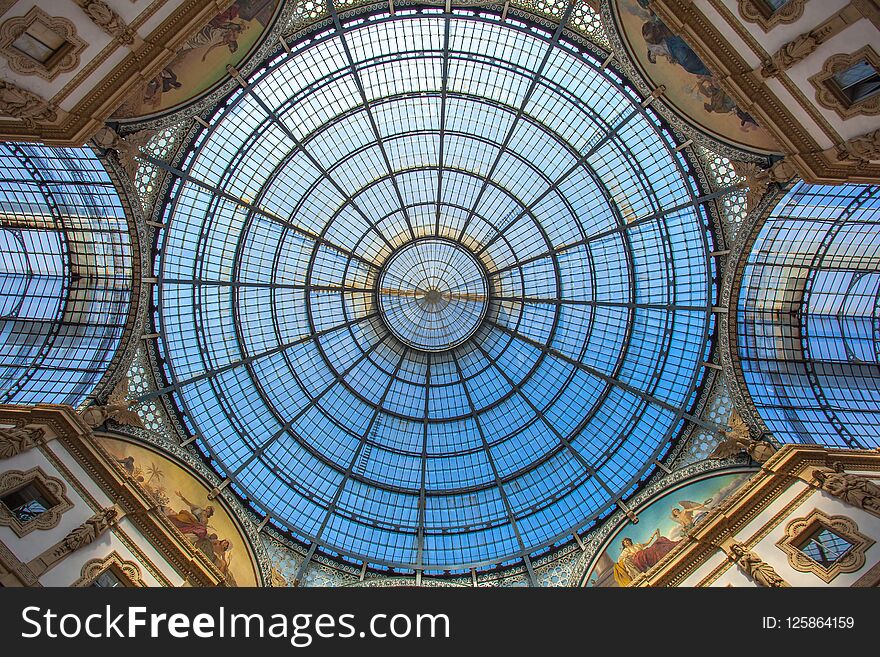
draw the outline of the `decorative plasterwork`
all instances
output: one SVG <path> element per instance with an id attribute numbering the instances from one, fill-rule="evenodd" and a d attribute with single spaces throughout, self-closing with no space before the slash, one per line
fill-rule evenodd
<path id="1" fill-rule="evenodd" d="M 73 507 L 73 503 L 66 495 L 66 487 L 61 480 L 47 476 L 40 467 L 36 467 L 26 471 L 9 470 L 0 475 L 0 497 L 33 483 L 43 490 L 52 506 L 31 520 L 23 523 L 2 503 L 0 503 L 0 526 L 9 526 L 20 538 L 35 530 L 48 530 L 58 525 L 64 512 Z"/>
<path id="2" fill-rule="evenodd" d="M 777 25 L 791 23 L 797 21 L 803 14 L 807 0 L 789 0 L 781 7 L 774 11 L 770 5 L 762 0 L 738 0 L 739 15 L 746 21 L 758 24 L 766 33 Z"/>
<path id="3" fill-rule="evenodd" d="M 851 104 L 836 87 L 833 76 L 847 69 L 860 60 L 864 59 L 877 70 L 880 70 L 880 55 L 869 45 L 868 45 L 850 54 L 836 54 L 826 60 L 820 72 L 808 79 L 816 91 L 816 99 L 819 104 L 828 109 L 834 110 L 840 117 L 845 119 L 860 115 L 873 115 L 880 114 L 880 94 L 876 94 Z"/>
<path id="4" fill-rule="evenodd" d="M 734 539 L 748 550 L 753 550 L 777 528 L 790 519 L 816 492 L 816 488 L 810 485 L 810 477 L 815 468 L 824 466 L 831 462 L 841 462 L 848 471 L 868 472 L 875 473 L 880 471 L 880 454 L 872 450 L 828 449 L 812 445 L 789 445 L 782 447 L 746 482 L 725 501 L 724 505 L 712 510 L 690 534 L 691 541 L 676 548 L 641 581 L 642 586 L 661 587 L 680 586 L 709 559 L 728 547 Z M 707 586 L 717 581 L 722 574 L 734 564 L 731 560 L 727 559 L 695 585 Z M 796 487 L 795 496 L 781 508 L 773 504 L 792 487 Z M 769 508 L 776 511 L 771 518 L 767 518 Z"/>
<path id="5" fill-rule="evenodd" d="M 81 578 L 71 584 L 71 587 L 87 587 L 91 585 L 95 578 L 108 569 L 112 569 L 118 577 L 124 581 L 127 587 L 146 587 L 139 566 L 134 562 L 124 560 L 117 552 L 113 551 L 104 558 L 94 559 L 86 562 L 81 571 Z"/>
<path id="6" fill-rule="evenodd" d="M 50 81 L 60 74 L 78 68 L 80 61 L 80 53 L 89 45 L 78 37 L 74 23 L 64 18 L 50 16 L 35 5 L 23 16 L 8 19 L 0 27 L 0 53 L 7 59 L 12 70 L 23 75 L 36 75 Z M 37 22 L 39 22 L 63 39 L 65 43 L 47 62 L 43 63 L 28 56 L 12 45 L 30 27 Z"/>
<path id="7" fill-rule="evenodd" d="M 790 566 L 796 571 L 814 574 L 828 584 L 841 573 L 851 573 L 860 570 L 865 564 L 865 553 L 875 543 L 873 539 L 859 532 L 856 522 L 845 516 L 828 516 L 818 509 L 814 509 L 808 516 L 793 520 L 786 525 L 784 536 L 776 545 L 787 554 Z M 827 569 L 806 555 L 801 549 L 806 539 L 821 528 L 825 528 L 845 539 L 853 546 Z"/>
<path id="8" fill-rule="evenodd" d="M 717 75 L 720 83 L 731 97 L 761 121 L 761 125 L 770 132 L 807 182 L 819 184 L 834 184 L 842 182 L 876 182 L 880 169 L 876 164 L 854 166 L 838 161 L 836 157 L 823 150 L 806 125 L 792 113 L 792 105 L 776 94 L 754 70 L 740 49 L 731 43 L 726 31 L 733 30 L 761 60 L 769 56 L 747 32 L 739 17 L 729 11 L 723 0 L 707 0 L 712 9 L 723 17 L 726 24 L 716 25 L 696 3 L 677 0 L 652 0 L 651 9 L 677 34 L 681 35 L 700 57 Z M 778 79 L 801 107 L 831 141 L 840 141 L 841 137 L 824 118 L 814 102 L 807 98 L 783 76 Z"/>

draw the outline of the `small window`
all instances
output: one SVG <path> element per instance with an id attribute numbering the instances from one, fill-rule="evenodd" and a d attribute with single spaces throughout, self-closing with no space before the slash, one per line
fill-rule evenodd
<path id="1" fill-rule="evenodd" d="M 777 11 L 784 7 L 790 0 L 758 0 L 757 3 L 759 5 L 762 12 L 768 19 Z"/>
<path id="2" fill-rule="evenodd" d="M 851 105 L 867 99 L 880 92 L 880 72 L 867 59 L 863 58 L 848 68 L 833 75 L 832 80 L 834 85 L 845 101 Z"/>
<path id="3" fill-rule="evenodd" d="M 39 19 L 30 24 L 12 44 L 12 47 L 24 55 L 48 67 L 56 60 L 64 54 L 70 45 L 63 36 L 57 33 Z"/>
<path id="4" fill-rule="evenodd" d="M 89 585 L 92 587 L 106 588 L 125 587 L 129 586 L 127 579 L 120 576 L 113 567 L 110 567 L 105 569 L 96 576 Z"/>
<path id="5" fill-rule="evenodd" d="M 830 568 L 841 560 L 852 549 L 853 544 L 843 537 L 826 527 L 819 525 L 814 531 L 809 534 L 803 542 L 798 545 L 799 550 L 823 568 Z"/>
<path id="6" fill-rule="evenodd" d="M 55 505 L 48 493 L 40 488 L 38 484 L 31 482 L 23 487 L 3 495 L 0 499 L 19 523 L 24 524 L 36 519 Z"/>

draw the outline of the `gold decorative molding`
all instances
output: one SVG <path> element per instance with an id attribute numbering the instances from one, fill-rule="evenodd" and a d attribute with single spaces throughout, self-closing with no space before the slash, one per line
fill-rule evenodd
<path id="1" fill-rule="evenodd" d="M 0 115 L 4 114 L 19 120 L 18 125 L 30 130 L 36 129 L 37 123 L 46 124 L 55 122 L 58 117 L 58 112 L 52 104 L 39 96 L 10 82 L 0 79 Z"/>
<path id="2" fill-rule="evenodd" d="M 63 513 L 72 508 L 73 504 L 66 494 L 66 488 L 62 480 L 47 476 L 39 466 L 26 471 L 11 470 L 0 474 L 0 497 L 20 489 L 29 484 L 36 483 L 42 490 L 53 504 L 50 508 L 40 514 L 33 519 L 23 523 L 16 517 L 6 505 L 0 502 L 0 526 L 9 526 L 20 538 L 35 530 L 47 530 L 53 528 L 59 524 Z"/>
<path id="3" fill-rule="evenodd" d="M 51 568 L 72 553 L 81 548 L 92 543 L 99 538 L 117 522 L 118 511 L 114 506 L 99 511 L 69 532 L 64 538 L 28 563 L 30 569 L 39 576 Z"/>
<path id="4" fill-rule="evenodd" d="M 833 80 L 833 76 L 847 69 L 860 60 L 865 58 L 876 70 L 880 70 L 880 56 L 869 44 L 850 54 L 836 54 L 826 60 L 820 72 L 809 78 L 810 82 L 816 90 L 816 101 L 823 107 L 833 110 L 843 119 L 849 118 L 860 115 L 873 115 L 880 114 L 880 93 L 851 104 L 837 89 Z"/>
<path id="5" fill-rule="evenodd" d="M 820 489 L 850 505 L 860 508 L 880 518 L 880 487 L 865 476 L 846 472 L 844 464 L 836 460 L 829 467 L 821 467 L 813 470 L 811 483 L 815 482 Z"/>
<path id="6" fill-rule="evenodd" d="M 639 582 L 639 586 L 662 587 L 680 586 L 700 568 L 710 560 L 714 563 L 722 549 L 727 550 L 735 540 L 750 551 L 771 532 L 796 514 L 798 509 L 812 497 L 818 495 L 818 489 L 810 479 L 816 469 L 838 462 L 850 470 L 880 474 L 880 450 L 831 449 L 812 445 L 784 445 L 763 464 L 760 470 L 728 497 L 723 506 L 712 510 L 688 536 L 689 540 L 676 547 Z M 792 499 L 788 502 L 749 536 L 744 536 L 744 531 L 749 527 L 790 489 L 798 485 L 803 490 L 791 491 Z M 699 581 L 695 586 L 709 586 L 734 564 L 729 556 Z"/>
<path id="7" fill-rule="evenodd" d="M 774 11 L 770 5 L 762 0 L 738 0 L 738 6 L 739 14 L 745 21 L 758 24 L 766 33 L 778 25 L 796 22 L 803 14 L 807 0 L 789 0 L 781 7 Z"/>
<path id="8" fill-rule="evenodd" d="M 45 440 L 45 430 L 39 427 L 23 427 L 15 426 L 7 428 L 0 428 L 0 459 L 5 459 L 27 451 Z"/>
<path id="9" fill-rule="evenodd" d="M 147 587 L 146 583 L 143 581 L 140 569 L 135 562 L 126 561 L 114 550 L 106 557 L 87 561 L 81 571 L 81 578 L 72 583 L 71 587 L 89 587 L 97 577 L 106 570 L 111 569 L 128 587 Z"/>
<path id="10" fill-rule="evenodd" d="M 808 516 L 793 520 L 786 525 L 784 537 L 775 544 L 787 554 L 790 566 L 796 571 L 814 574 L 828 584 L 842 573 L 851 573 L 860 570 L 865 564 L 866 558 L 865 553 L 875 543 L 873 539 L 859 532 L 855 521 L 845 516 L 828 516 L 820 510 L 814 509 Z M 804 541 L 821 528 L 825 528 L 841 537 L 851 544 L 851 548 L 839 559 L 827 568 L 812 559 L 803 552 Z"/>
<path id="11" fill-rule="evenodd" d="M 44 100 L 29 92 L 16 88 L 10 91 L 8 82 L 0 81 L 0 112 L 22 120 L 12 121 L 0 119 L 0 139 L 11 141 L 41 141 L 55 145 L 80 146 L 91 138 L 129 94 L 153 77 L 176 56 L 177 52 L 189 38 L 229 4 L 228 0 L 183 0 L 178 8 L 150 33 L 137 37 L 127 56 L 98 81 L 90 82 L 88 78 L 118 45 L 116 41 L 99 54 L 100 61 L 90 61 L 75 75 L 75 84 L 68 84 L 51 99 Z M 88 92 L 63 112 L 55 112 L 55 106 L 85 84 L 89 85 Z M 41 101 L 44 105 L 36 105 L 34 99 Z M 30 95 L 22 99 L 22 93 Z"/>
<path id="12" fill-rule="evenodd" d="M 822 44 L 841 32 L 846 28 L 861 19 L 862 15 L 855 6 L 849 4 L 816 27 L 781 46 L 769 59 L 764 61 L 761 67 L 761 75 L 766 78 L 779 76 L 782 72 L 809 56 Z"/>
<path id="13" fill-rule="evenodd" d="M 683 37 L 715 75 L 723 89 L 771 134 L 805 182 L 820 184 L 851 182 L 875 183 L 880 177 L 880 165 L 874 163 L 858 166 L 838 160 L 833 149 L 823 148 L 801 119 L 793 114 L 792 100 L 776 95 L 744 57 L 741 46 L 734 45 L 723 30 L 730 29 L 742 39 L 761 61 L 770 57 L 747 32 L 742 20 L 720 0 L 708 0 L 710 6 L 721 15 L 726 24 L 719 26 L 707 17 L 695 2 L 685 0 L 651 0 L 651 8 L 672 31 Z M 828 123 L 817 104 L 809 100 L 783 75 L 778 78 L 787 92 L 793 94 L 799 109 L 803 111 L 815 122 L 822 134 L 834 142 L 843 141 L 843 137 Z"/>
<path id="14" fill-rule="evenodd" d="M 41 587 L 37 577 L 28 567 L 27 565 L 20 561 L 10 549 L 0 540 L 0 586 L 7 587 Z"/>
<path id="15" fill-rule="evenodd" d="M 48 16 L 40 7 L 34 6 L 23 16 L 10 18 L 0 25 L 0 53 L 7 59 L 12 70 L 23 75 L 36 75 L 50 81 L 62 73 L 76 69 L 80 63 L 80 53 L 89 45 L 77 35 L 75 24 L 66 18 Z M 33 25 L 38 22 L 62 38 L 65 43 L 45 62 L 36 60 L 15 47 L 14 43 Z"/>
<path id="16" fill-rule="evenodd" d="M 880 160 L 880 129 L 879 129 L 851 139 L 838 145 L 836 149 L 838 160 L 856 162 L 861 165 L 865 165 L 873 161 Z"/>
<path id="17" fill-rule="evenodd" d="M 172 569 L 192 586 L 223 586 L 224 576 L 204 553 L 192 544 L 157 508 L 155 502 L 144 489 L 125 472 L 96 440 L 81 418 L 69 406 L 41 404 L 33 407 L 0 404 L 0 421 L 6 423 L 47 424 L 57 437 L 52 443 L 40 447 L 41 451 L 55 468 L 61 472 L 94 509 L 100 509 L 98 502 L 77 482 L 83 475 L 75 476 L 49 447 L 57 447 L 66 451 L 85 472 L 89 480 L 113 499 L 124 518 L 166 561 L 165 570 Z M 138 541 L 131 540 L 119 524 L 112 531 L 137 557 L 145 566 L 150 562 L 137 545 Z M 147 568 L 162 585 L 173 586 L 157 565 Z"/>

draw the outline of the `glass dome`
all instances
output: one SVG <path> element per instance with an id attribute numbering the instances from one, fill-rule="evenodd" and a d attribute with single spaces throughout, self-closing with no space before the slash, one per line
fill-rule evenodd
<path id="1" fill-rule="evenodd" d="M 534 27 L 484 14 L 426 9 L 363 17 L 311 36 L 287 53 L 280 51 L 216 108 L 192 143 L 168 196 L 157 258 L 156 321 L 167 392 L 199 445 L 234 491 L 292 537 L 332 555 L 427 573 L 518 562 L 566 541 L 634 492 L 679 435 L 695 397 L 711 342 L 714 277 L 705 212 L 694 172 L 671 134 L 638 94 L 597 55 Z"/>

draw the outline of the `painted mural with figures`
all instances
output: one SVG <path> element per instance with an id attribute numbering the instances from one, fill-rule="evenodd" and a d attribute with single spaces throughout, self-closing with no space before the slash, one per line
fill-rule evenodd
<path id="1" fill-rule="evenodd" d="M 121 440 L 98 436 L 99 442 L 110 454 L 119 466 L 144 487 L 157 503 L 161 512 L 191 542 L 206 555 L 225 576 L 229 586 L 254 586 L 258 584 L 255 562 L 247 543 L 233 519 L 218 501 L 208 499 L 209 488 L 175 462 L 147 447 Z"/>
<path id="2" fill-rule="evenodd" d="M 585 585 L 589 587 L 625 587 L 634 579 L 654 566 L 684 538 L 685 534 L 746 481 L 755 471 L 740 471 L 735 473 L 717 474 L 695 480 L 692 479 L 652 500 L 636 511 L 639 522 L 635 524 L 627 521 L 607 539 L 588 571 Z"/>
<path id="3" fill-rule="evenodd" d="M 197 98 L 227 76 L 226 66 L 239 64 L 255 46 L 271 23 L 279 0 L 234 0 L 230 6 L 213 17 L 206 26 L 186 41 L 173 60 L 122 104 L 112 118 L 118 120 L 142 118 L 170 111 L 188 103 Z"/>
<path id="4" fill-rule="evenodd" d="M 649 0 L 621 0 L 612 3 L 623 40 L 632 58 L 645 76 L 656 86 L 666 86 L 665 98 L 675 106 L 689 121 L 708 134 L 738 146 L 762 152 L 774 152 L 779 149 L 775 142 L 750 114 L 739 107 L 731 97 L 723 91 L 715 76 L 682 37 L 676 35 L 648 8 Z"/>

